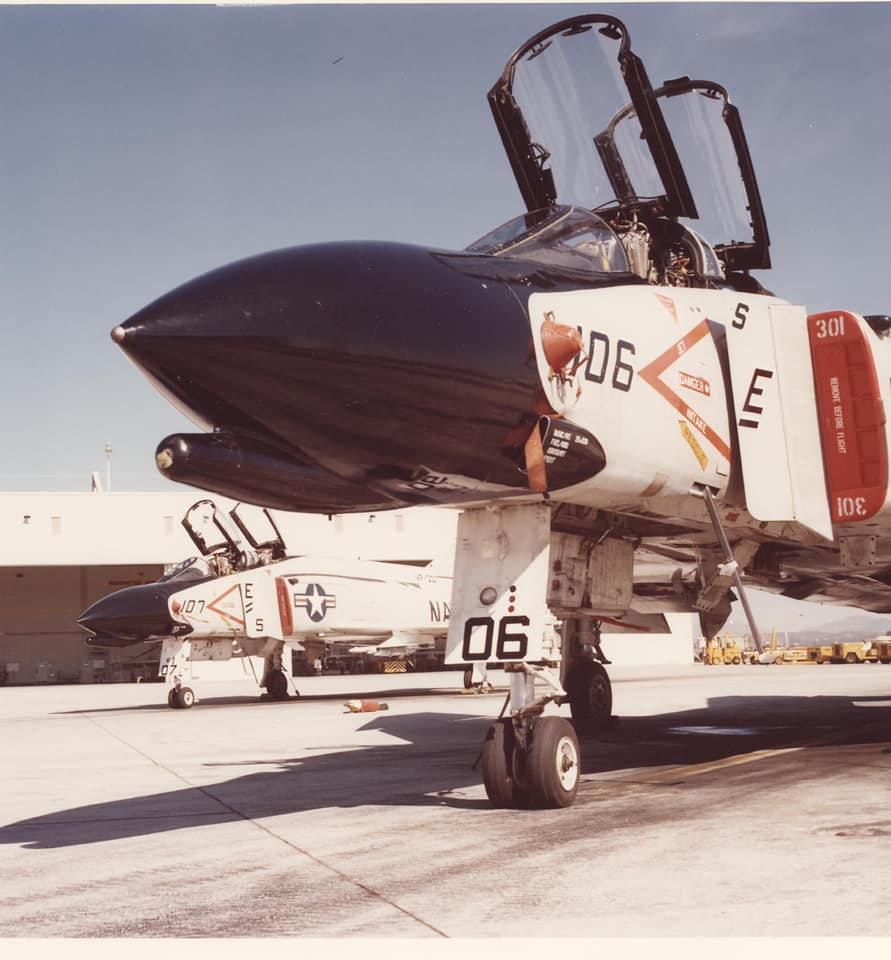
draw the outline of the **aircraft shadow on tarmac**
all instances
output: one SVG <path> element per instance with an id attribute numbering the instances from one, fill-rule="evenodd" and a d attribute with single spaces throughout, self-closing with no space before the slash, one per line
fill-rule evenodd
<path id="1" fill-rule="evenodd" d="M 271 761 L 227 762 L 224 755 L 207 759 L 206 767 L 262 766 L 266 768 L 214 783 L 66 809 L 0 827 L 0 844 L 21 844 L 30 849 L 56 848 L 145 836 L 206 825 L 270 817 L 332 807 L 445 805 L 483 812 L 490 807 L 485 797 L 461 797 L 462 788 L 481 786 L 481 773 L 471 768 L 490 720 L 479 715 L 427 713 L 379 714 L 347 737 L 353 740 L 327 752 Z M 652 716 L 618 718 L 602 731 L 581 733 L 582 775 L 657 766 L 700 764 L 755 751 L 810 746 L 874 744 L 877 752 L 887 752 L 891 734 L 891 697 L 774 696 L 770 697 L 721 697 L 710 700 L 707 707 Z M 362 747 L 361 732 L 376 729 L 405 742 Z M 501 811 L 499 817 L 560 817 L 561 811 Z M 598 784 L 582 782 L 578 800 L 598 800 Z"/>

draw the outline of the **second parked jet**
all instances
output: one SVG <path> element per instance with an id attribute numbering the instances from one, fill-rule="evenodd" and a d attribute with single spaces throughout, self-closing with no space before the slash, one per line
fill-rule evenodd
<path id="1" fill-rule="evenodd" d="M 168 702 L 172 707 L 189 708 L 196 702 L 194 691 L 183 683 L 184 667 L 188 660 L 219 660 L 248 656 L 264 656 L 265 668 L 260 683 L 272 699 L 288 696 L 288 682 L 282 658 L 287 649 L 305 651 L 309 661 L 324 657 L 328 643 L 339 641 L 373 645 L 393 641 L 394 646 L 413 647 L 430 644 L 444 650 L 448 625 L 451 578 L 433 575 L 427 567 L 365 560 L 298 556 L 286 558 L 283 540 L 267 511 L 273 535 L 267 540 L 256 540 L 234 509 L 230 514 L 235 528 L 210 500 L 200 500 L 187 511 L 183 524 L 202 554 L 184 561 L 155 583 L 129 587 L 104 597 L 85 610 L 77 622 L 92 635 L 86 641 L 91 647 L 124 646 L 145 641 L 161 643 L 160 672 L 169 685 Z"/>

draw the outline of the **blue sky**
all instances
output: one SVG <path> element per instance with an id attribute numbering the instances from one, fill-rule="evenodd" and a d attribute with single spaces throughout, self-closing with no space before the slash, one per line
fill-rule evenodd
<path id="1" fill-rule="evenodd" d="M 143 380 L 108 337 L 112 327 L 173 286 L 227 261 L 276 247 L 332 239 L 378 238 L 457 249 L 522 210 L 522 205 L 484 96 L 512 51 L 536 30 L 567 15 L 599 9 L 622 17 L 654 83 L 682 74 L 724 83 L 742 113 L 768 218 L 775 267 L 761 278 L 775 291 L 814 310 L 846 307 L 863 312 L 891 312 L 887 265 L 891 144 L 891 6 L 884 4 L 609 4 L 322 6 L 260 7 L 0 6 L 0 301 L 2 305 L 0 490 L 87 490 L 91 470 L 104 468 L 104 444 L 112 443 L 114 489 L 165 489 L 152 460 L 158 439 L 189 424 Z"/>

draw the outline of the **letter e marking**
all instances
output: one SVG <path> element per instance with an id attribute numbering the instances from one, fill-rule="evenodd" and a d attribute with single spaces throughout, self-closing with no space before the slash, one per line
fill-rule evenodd
<path id="1" fill-rule="evenodd" d="M 759 368 L 756 368 L 751 379 L 750 385 L 743 408 L 743 412 L 759 418 L 763 412 L 763 407 L 758 405 L 753 402 L 753 397 L 763 396 L 763 389 L 757 385 L 759 378 L 770 379 L 774 376 L 773 371 Z M 737 422 L 740 427 L 758 428 L 759 424 L 758 420 L 746 418 L 742 418 Z"/>

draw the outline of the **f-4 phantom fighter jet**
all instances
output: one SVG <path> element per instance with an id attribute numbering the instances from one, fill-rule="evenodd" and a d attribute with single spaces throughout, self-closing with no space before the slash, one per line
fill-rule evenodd
<path id="1" fill-rule="evenodd" d="M 127 587 L 98 600 L 80 615 L 78 623 L 90 633 L 86 644 L 96 647 L 124 646 L 147 641 L 161 642 L 159 671 L 167 682 L 169 706 L 188 709 L 197 701 L 193 690 L 182 682 L 186 660 L 219 660 L 248 656 L 264 656 L 265 667 L 260 684 L 274 700 L 288 697 L 288 681 L 282 657 L 287 649 L 304 650 L 310 662 L 323 657 L 331 642 L 374 645 L 387 642 L 406 647 L 426 645 L 445 647 L 451 580 L 431 573 L 426 567 L 372 561 L 285 555 L 285 545 L 270 514 L 264 510 L 272 534 L 263 540 L 256 538 L 234 508 L 227 519 L 210 500 L 200 500 L 187 511 L 182 523 L 202 555 L 183 561 L 156 583 Z"/>
<path id="2" fill-rule="evenodd" d="M 611 711 L 610 683 L 598 653 L 598 621 L 666 611 L 698 611 L 707 637 L 718 632 L 744 582 L 786 594 L 891 612 L 891 554 L 886 409 L 891 401 L 891 318 L 790 303 L 766 290 L 750 271 L 770 268 L 768 229 L 739 112 L 720 83 L 682 76 L 654 88 L 621 20 L 597 14 L 568 18 L 537 33 L 513 54 L 487 97 L 527 211 L 457 252 L 390 243 L 331 243 L 284 249 L 236 262 L 179 286 L 114 329 L 111 337 L 163 392 L 210 432 L 169 436 L 157 447 L 157 465 L 167 477 L 259 504 L 326 513 L 435 503 L 461 509 L 447 650 L 451 662 L 502 661 L 511 672 L 510 711 L 491 730 L 483 748 L 483 779 L 494 805 L 569 805 L 578 787 L 578 740 L 568 720 L 541 714 L 546 702 L 569 700 L 575 720 L 594 723 Z"/>

